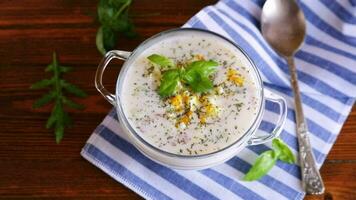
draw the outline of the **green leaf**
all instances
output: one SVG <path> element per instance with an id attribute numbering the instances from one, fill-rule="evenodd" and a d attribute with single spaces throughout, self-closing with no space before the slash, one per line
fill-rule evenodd
<path id="1" fill-rule="evenodd" d="M 248 181 L 252 181 L 260 179 L 262 177 L 267 174 L 270 169 L 275 165 L 277 158 L 274 151 L 272 150 L 268 150 L 263 153 L 257 158 L 255 162 L 251 168 L 248 172 L 243 179 L 243 180 Z"/>
<path id="2" fill-rule="evenodd" d="M 72 108 L 81 110 L 84 109 L 84 106 L 80 104 L 76 103 L 65 97 L 62 97 L 62 100 L 64 104 Z"/>
<path id="3" fill-rule="evenodd" d="M 53 92 L 46 94 L 41 97 L 41 98 L 34 102 L 33 106 L 31 107 L 35 108 L 38 108 L 43 106 L 47 104 L 53 99 L 55 98 L 55 93 Z"/>
<path id="4" fill-rule="evenodd" d="M 50 127 L 54 127 L 53 126 L 56 121 L 56 117 L 54 113 L 52 112 L 54 111 L 52 111 L 50 116 L 47 121 L 46 126 L 47 129 L 52 128 Z"/>
<path id="5" fill-rule="evenodd" d="M 59 67 L 61 73 L 66 73 L 72 70 L 72 68 L 71 67 L 61 66 L 60 65 L 60 69 Z"/>
<path id="6" fill-rule="evenodd" d="M 53 79 L 44 79 L 35 83 L 30 86 L 30 89 L 41 89 L 51 85 L 55 82 L 54 81 Z"/>
<path id="7" fill-rule="evenodd" d="M 287 163 L 292 164 L 296 162 L 296 159 L 289 147 L 280 139 L 278 138 L 274 138 L 272 142 L 272 146 L 276 153 L 278 157 L 278 159 L 282 161 Z"/>
<path id="8" fill-rule="evenodd" d="M 211 80 L 207 77 L 203 77 L 197 76 L 193 81 L 189 82 L 190 87 L 191 87 L 194 92 L 203 93 L 208 91 L 212 89 L 213 88 L 213 84 Z"/>
<path id="9" fill-rule="evenodd" d="M 61 80 L 60 82 L 61 86 L 69 92 L 79 97 L 85 97 L 88 95 L 85 92 L 76 86 L 64 80 Z"/>
<path id="10" fill-rule="evenodd" d="M 172 67 L 174 66 L 174 62 L 170 59 L 164 56 L 156 54 L 153 54 L 147 57 L 152 63 L 153 63 L 158 65 L 162 67 Z"/>
<path id="11" fill-rule="evenodd" d="M 55 136 L 56 142 L 58 145 L 63 138 L 64 132 L 64 126 L 59 126 L 55 128 Z"/>
<path id="12" fill-rule="evenodd" d="M 112 50 L 115 46 L 117 42 L 117 33 L 116 33 L 111 29 L 106 26 L 101 26 L 98 30 L 96 37 L 96 45 L 98 50 L 104 55 L 107 51 Z"/>
<path id="13" fill-rule="evenodd" d="M 81 97 L 85 97 L 86 93 L 74 85 L 62 79 L 61 78 L 62 73 L 69 72 L 71 68 L 64 66 L 60 66 L 57 59 L 56 53 L 54 51 L 52 62 L 51 64 L 47 66 L 46 70 L 53 73 L 53 77 L 50 79 L 46 79 L 33 84 L 31 88 L 35 89 L 50 86 L 51 91 L 47 94 L 43 96 L 34 103 L 33 107 L 37 108 L 42 106 L 48 103 L 52 100 L 55 101 L 50 115 L 46 123 L 46 128 L 54 128 L 55 137 L 58 144 L 63 137 L 65 127 L 71 126 L 71 120 L 68 114 L 64 110 L 63 106 L 64 104 L 70 107 L 77 108 L 82 108 L 82 106 L 70 100 L 63 96 L 63 89 L 77 96 Z"/>
<path id="14" fill-rule="evenodd" d="M 99 22 L 102 24 L 109 24 L 114 17 L 118 10 L 117 6 L 112 6 L 112 4 L 110 4 L 110 1 L 104 0 L 100 0 L 97 9 Z"/>
<path id="15" fill-rule="evenodd" d="M 188 65 L 184 73 L 181 75 L 184 81 L 189 84 L 193 91 L 198 92 L 206 92 L 211 89 L 213 88 L 213 83 L 210 79 L 209 76 L 213 74 L 216 70 L 218 63 L 214 61 L 195 61 Z"/>
<path id="16" fill-rule="evenodd" d="M 177 88 L 179 84 L 179 71 L 177 70 L 167 70 L 169 71 L 165 71 L 161 79 L 161 82 L 159 88 L 159 95 L 164 98 L 172 95 L 177 91 Z"/>
<path id="17" fill-rule="evenodd" d="M 217 62 L 211 60 L 209 61 L 195 61 L 188 65 L 186 69 L 186 74 L 187 76 L 191 76 L 193 77 L 199 75 L 202 77 L 206 77 L 216 72 L 218 64 Z"/>

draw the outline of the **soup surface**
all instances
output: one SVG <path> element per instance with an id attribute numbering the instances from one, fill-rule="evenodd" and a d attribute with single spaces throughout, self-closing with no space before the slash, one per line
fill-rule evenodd
<path id="1" fill-rule="evenodd" d="M 261 91 L 256 74 L 248 60 L 240 50 L 219 37 L 207 33 L 192 31 L 188 31 L 177 34 L 169 34 L 169 37 L 164 38 L 147 47 L 138 54 L 134 56 L 125 74 L 120 95 L 124 113 L 133 129 L 146 141 L 152 145 L 166 152 L 182 155 L 200 155 L 214 152 L 230 145 L 239 139 L 251 126 L 257 117 L 261 103 Z M 180 81 L 174 94 L 162 97 L 158 92 L 162 79 L 162 75 L 165 71 L 175 68 L 187 69 L 188 64 L 198 61 L 213 61 L 217 63 L 216 71 L 209 76 L 213 86 L 206 92 L 194 92 L 184 80 Z M 175 66 L 166 68 L 152 62 L 147 58 L 153 54 L 161 55 L 172 60 Z"/>

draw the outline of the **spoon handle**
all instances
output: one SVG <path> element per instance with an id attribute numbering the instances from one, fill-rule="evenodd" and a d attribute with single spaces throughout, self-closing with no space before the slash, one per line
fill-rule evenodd
<path id="1" fill-rule="evenodd" d="M 325 189 L 321 176 L 317 168 L 310 143 L 308 135 L 308 131 L 306 122 L 304 116 L 303 112 L 302 105 L 298 83 L 296 68 L 294 62 L 294 58 L 295 57 L 291 56 L 286 58 L 288 63 L 291 77 L 291 84 L 293 89 L 295 104 L 296 129 L 298 138 L 299 148 L 299 154 L 301 170 L 302 178 L 302 183 L 303 187 L 307 194 L 322 194 Z"/>

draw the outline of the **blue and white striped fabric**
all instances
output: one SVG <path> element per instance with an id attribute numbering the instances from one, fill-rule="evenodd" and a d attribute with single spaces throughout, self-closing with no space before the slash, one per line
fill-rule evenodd
<path id="1" fill-rule="evenodd" d="M 145 157 L 130 144 L 125 137 L 116 118 L 114 109 L 96 129 L 81 152 L 82 156 L 111 176 L 146 199 L 241 199 L 301 199 L 305 196 L 301 187 L 300 174 L 298 165 L 290 165 L 279 162 L 264 178 L 255 182 L 244 182 L 240 180 L 249 169 L 252 163 L 261 152 L 270 149 L 271 144 L 260 145 L 246 148 L 237 156 L 223 164 L 209 169 L 197 171 L 185 171 L 173 170 L 158 164 Z M 318 166 L 321 166 L 337 137 L 343 124 L 355 101 L 356 93 L 356 0 L 304 0 L 299 2 L 306 16 L 307 22 L 307 34 L 305 43 L 300 51 L 296 55 L 296 62 L 302 95 L 304 111 L 307 119 L 311 142 Z M 262 74 L 265 86 L 279 94 L 284 96 L 288 102 L 288 118 L 281 137 L 293 150 L 296 155 L 298 150 L 295 128 L 293 101 L 288 75 L 288 68 L 286 62 L 273 51 L 263 39 L 259 30 L 261 9 L 264 1 L 260 0 L 222 0 L 215 5 L 206 7 L 187 22 L 184 26 L 211 30 L 225 36 L 240 45 L 253 59 Z M 265 116 L 259 131 L 270 131 L 274 125 L 274 120 L 277 116 L 276 108 L 273 104 L 267 103 Z"/>

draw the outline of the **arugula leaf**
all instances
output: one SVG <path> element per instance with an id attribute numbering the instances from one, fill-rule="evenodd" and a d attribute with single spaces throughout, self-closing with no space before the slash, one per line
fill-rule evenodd
<path id="1" fill-rule="evenodd" d="M 162 67 L 172 67 L 174 66 L 174 62 L 170 59 L 164 56 L 156 54 L 153 54 L 148 57 L 147 58 L 153 63 L 158 65 Z"/>
<path id="2" fill-rule="evenodd" d="M 180 83 L 179 78 L 179 71 L 175 69 L 173 69 L 171 70 L 165 71 L 161 79 L 161 83 L 159 87 L 159 92 L 158 92 L 161 97 L 167 97 L 173 95 L 176 91 Z"/>
<path id="3" fill-rule="evenodd" d="M 52 79 L 44 79 L 42 80 L 41 80 L 31 85 L 30 89 L 41 89 L 51 85 L 51 83 L 52 85 L 54 80 Z"/>
<path id="4" fill-rule="evenodd" d="M 50 93 L 44 95 L 34 103 L 33 104 L 33 108 L 38 108 L 43 106 L 47 104 L 53 99 L 55 98 L 55 94 L 54 92 L 50 92 Z"/>
<path id="5" fill-rule="evenodd" d="M 79 97 L 85 97 L 86 93 L 74 85 L 66 81 L 61 78 L 62 74 L 70 71 L 70 68 L 59 65 L 57 59 L 55 51 L 53 54 L 53 59 L 51 64 L 47 66 L 46 71 L 54 73 L 52 79 L 45 79 L 37 82 L 30 87 L 32 89 L 41 89 L 49 86 L 50 90 L 49 93 L 44 95 L 33 104 L 33 108 L 38 108 L 43 106 L 53 101 L 54 103 L 51 113 L 46 123 L 46 129 L 54 128 L 55 137 L 58 144 L 63 137 L 65 127 L 69 126 L 71 124 L 71 120 L 68 114 L 64 110 L 64 105 L 77 109 L 82 109 L 83 106 L 72 101 L 67 98 L 64 90 L 75 95 Z"/>
<path id="6" fill-rule="evenodd" d="M 292 164 L 296 162 L 296 158 L 295 157 L 289 148 L 281 139 L 277 138 L 272 141 L 272 146 L 278 156 L 278 159 L 282 161 L 287 163 Z"/>
<path id="7" fill-rule="evenodd" d="M 247 181 L 252 181 L 257 180 L 264 176 L 266 174 L 267 174 L 270 169 L 275 165 L 277 158 L 276 153 L 272 150 L 268 150 L 261 154 L 256 160 L 252 167 L 246 175 L 245 174 L 244 180 Z"/>

